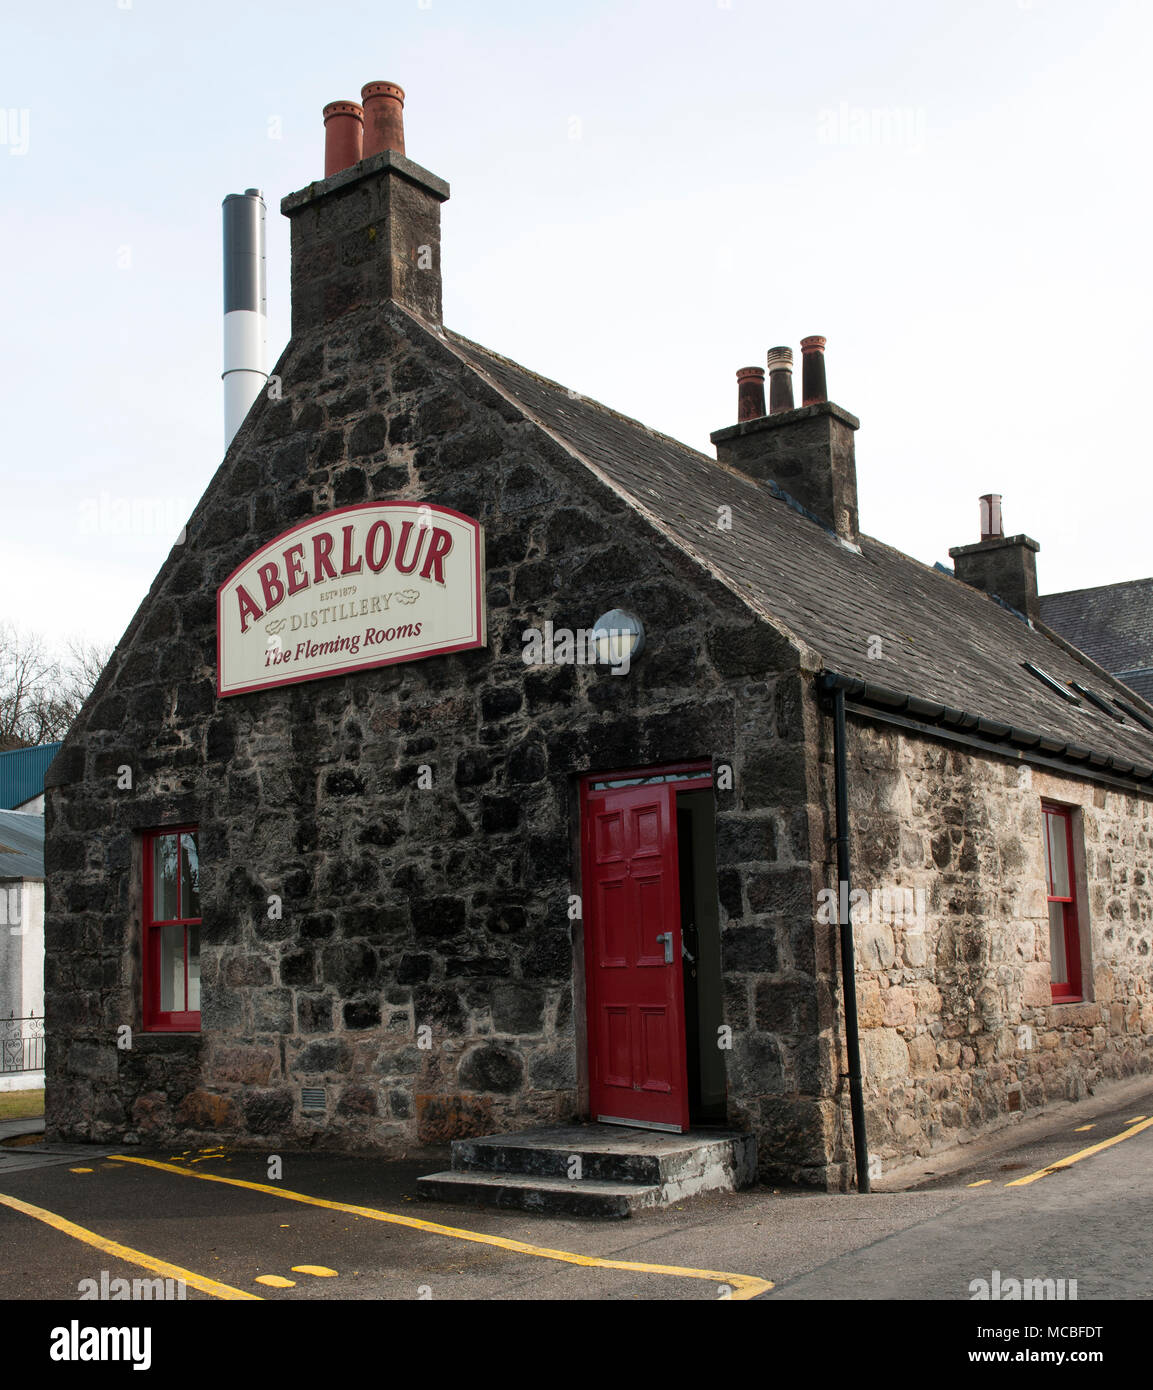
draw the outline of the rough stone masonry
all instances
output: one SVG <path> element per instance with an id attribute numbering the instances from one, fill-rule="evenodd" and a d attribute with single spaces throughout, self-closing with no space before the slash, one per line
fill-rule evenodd
<path id="1" fill-rule="evenodd" d="M 735 790 L 718 792 L 718 869 L 722 914 L 732 1124 L 772 1131 L 772 1164 L 824 1182 L 833 1115 L 832 1027 L 829 944 L 815 950 L 811 908 L 825 850 L 811 846 L 812 770 L 804 754 L 816 715 L 791 648 L 604 486 L 532 428 L 435 338 L 397 307 L 374 307 L 291 346 L 277 368 L 284 399 L 257 405 L 120 645 L 52 775 L 48 806 L 52 906 L 46 969 L 51 993 L 48 1131 L 58 1138 L 273 1142 L 401 1152 L 415 1144 L 575 1117 L 580 1111 L 582 1057 L 572 1011 L 583 938 L 567 911 L 573 883 L 573 772 L 703 756 L 736 769 Z M 434 500 L 478 518 L 487 529 L 489 647 L 221 701 L 215 697 L 215 586 L 261 543 L 313 513 L 372 498 Z M 165 1036 L 140 1032 L 140 829 L 183 822 L 200 825 L 202 1035 Z M 592 666 L 525 667 L 521 632 L 546 620 L 574 630 L 614 603 L 624 582 L 662 640 L 625 681 Z M 325 1087 L 324 1112 L 302 1110 L 302 1087 Z M 133 1047 L 117 1050 L 117 1029 L 132 1026 Z"/>
<path id="2" fill-rule="evenodd" d="M 853 724 L 850 755 L 862 793 L 854 804 L 853 837 L 861 885 L 886 884 L 905 890 L 893 921 L 868 911 L 856 929 L 858 995 L 870 1149 L 887 1167 L 972 1139 L 1048 1102 L 1080 1099 L 1106 1081 L 1153 1071 L 1153 803 L 1147 798 L 1004 760 L 978 756 L 891 730 Z M 1076 1003 L 1053 1003 L 1042 847 L 1041 800 L 1080 806 L 1084 851 L 1080 869 L 1084 1000 Z"/>

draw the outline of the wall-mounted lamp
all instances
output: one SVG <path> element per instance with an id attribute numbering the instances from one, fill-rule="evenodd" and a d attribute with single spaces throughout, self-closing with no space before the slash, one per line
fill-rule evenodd
<path id="1" fill-rule="evenodd" d="M 630 664 L 643 650 L 645 639 L 644 628 L 639 618 L 625 610 L 617 608 L 606 613 L 595 622 L 593 629 L 593 640 L 599 664 L 612 665 L 615 674 L 626 674 Z"/>

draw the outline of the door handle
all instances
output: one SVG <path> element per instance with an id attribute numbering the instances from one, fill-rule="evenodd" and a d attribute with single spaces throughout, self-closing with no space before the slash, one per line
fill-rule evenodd
<path id="1" fill-rule="evenodd" d="M 670 931 L 662 933 L 656 935 L 656 941 L 664 944 L 664 960 L 666 964 L 671 964 L 673 959 L 673 933 Z"/>

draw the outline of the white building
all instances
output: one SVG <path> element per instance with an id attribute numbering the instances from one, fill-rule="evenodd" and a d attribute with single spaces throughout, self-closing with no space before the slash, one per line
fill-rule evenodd
<path id="1" fill-rule="evenodd" d="M 43 1054 L 44 1040 L 44 822 L 42 814 L 0 809 L 0 1091 L 31 1089 L 44 1086 Z"/>

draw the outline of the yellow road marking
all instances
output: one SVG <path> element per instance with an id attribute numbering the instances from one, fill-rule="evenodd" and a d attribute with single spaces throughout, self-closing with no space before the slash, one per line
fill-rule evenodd
<path id="1" fill-rule="evenodd" d="M 732 1286 L 732 1301 L 744 1301 L 775 1287 L 772 1281 L 752 1276 L 674 1266 L 614 1260 L 547 1248 L 360 1206 L 326 1200 L 278 1187 L 225 1177 L 207 1172 L 193 1171 L 157 1161 L 134 1156 L 111 1155 L 117 1160 L 146 1166 L 200 1180 L 223 1183 L 265 1193 L 282 1198 L 428 1232 L 585 1267 L 605 1268 L 708 1280 Z"/>
<path id="2" fill-rule="evenodd" d="M 302 1265 L 292 1267 L 293 1272 L 300 1272 L 310 1274 L 316 1277 L 337 1277 L 339 1272 L 327 1267 L 316 1265 Z"/>
<path id="3" fill-rule="evenodd" d="M 1111 1138 L 1058 1161 L 1038 1171 L 1004 1185 L 1015 1186 L 1027 1185 L 1041 1178 L 1104 1150 L 1148 1128 L 1153 1125 L 1153 1117 L 1135 1125 Z"/>
<path id="4" fill-rule="evenodd" d="M 76 1167 L 68 1169 L 70 1172 L 77 1173 L 91 1173 L 95 1170 L 89 1167 Z"/>
<path id="5" fill-rule="evenodd" d="M 974 1182 L 966 1185 L 971 1188 L 974 1188 L 989 1184 L 993 1180 L 987 1179 Z"/>
<path id="6" fill-rule="evenodd" d="M 1136 1123 L 1145 1119 L 1146 1118 L 1143 1114 L 1130 1119 L 1127 1123 L 1132 1124 Z"/>
<path id="7" fill-rule="evenodd" d="M 41 1221 L 112 1256 L 150 1270 L 166 1278 L 182 1280 L 189 1286 L 224 1300 L 260 1300 L 257 1296 L 210 1279 L 113 1241 L 53 1213 L 0 1192 L 0 1203 Z"/>
<path id="8" fill-rule="evenodd" d="M 269 1286 L 280 1288 L 288 1288 L 296 1286 L 296 1282 L 277 1275 L 263 1275 L 256 1276 L 254 1281 Z"/>
<path id="9" fill-rule="evenodd" d="M 1085 1132 L 1094 1128 L 1096 1124 L 1087 1124 L 1076 1128 L 1074 1132 Z"/>

